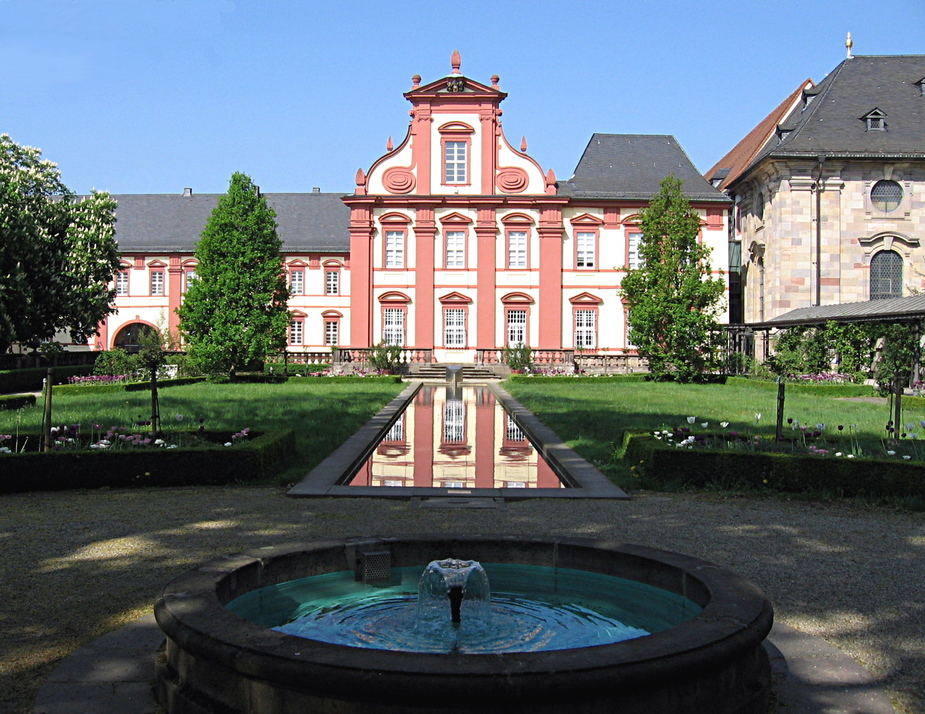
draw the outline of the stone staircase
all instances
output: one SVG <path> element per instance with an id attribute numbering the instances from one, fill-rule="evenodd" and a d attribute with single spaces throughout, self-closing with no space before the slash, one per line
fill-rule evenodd
<path id="1" fill-rule="evenodd" d="M 409 364 L 408 378 L 420 380 L 446 382 L 448 378 L 447 367 L 452 366 L 462 366 L 462 377 L 464 382 L 483 382 L 503 379 L 504 375 L 485 366 L 471 364 L 459 365 L 451 365 L 435 363 L 428 364 Z"/>

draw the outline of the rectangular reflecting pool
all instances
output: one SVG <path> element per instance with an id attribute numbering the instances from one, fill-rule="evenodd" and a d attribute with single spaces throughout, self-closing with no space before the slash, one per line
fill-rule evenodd
<path id="1" fill-rule="evenodd" d="M 485 503 L 534 498 L 590 498 L 625 499 L 630 497 L 564 443 L 559 437 L 497 384 L 474 385 L 428 384 L 412 382 L 354 435 L 344 435 L 346 441 L 286 493 L 295 497 L 360 497 L 417 499 L 432 504 L 447 502 L 482 507 Z"/>
<path id="2" fill-rule="evenodd" d="M 425 385 L 418 391 L 350 481 L 351 486 L 402 488 L 407 487 L 432 487 L 444 489 L 566 488 L 547 461 L 540 456 L 523 431 L 486 386 L 461 387 Z"/>

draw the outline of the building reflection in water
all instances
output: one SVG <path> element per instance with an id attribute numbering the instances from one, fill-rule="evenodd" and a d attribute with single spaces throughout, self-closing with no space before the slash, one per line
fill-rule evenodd
<path id="1" fill-rule="evenodd" d="M 564 486 L 547 462 L 538 454 L 522 431 L 497 401 L 491 391 L 484 387 L 423 386 L 350 482 L 352 486 L 471 488 L 560 488 Z"/>

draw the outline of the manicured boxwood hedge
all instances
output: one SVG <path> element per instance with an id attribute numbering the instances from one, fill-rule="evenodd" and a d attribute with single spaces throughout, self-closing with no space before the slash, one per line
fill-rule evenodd
<path id="1" fill-rule="evenodd" d="M 52 392 L 56 395 L 67 394 L 71 395 L 78 394 L 87 394 L 112 393 L 126 391 L 150 391 L 150 381 L 141 382 L 126 382 L 91 384 L 63 384 L 54 386 Z M 185 378 L 158 379 L 158 388 L 186 385 L 204 381 L 205 377 L 189 377 Z"/>
<path id="2" fill-rule="evenodd" d="M 225 448 L 192 447 L 136 449 L 123 449 L 108 451 L 71 451 L 0 454 L 0 493 L 112 487 L 154 487 L 196 485 L 211 485 L 267 479 L 277 474 L 293 458 L 295 451 L 295 437 L 292 429 L 257 433 L 252 432 L 248 442 Z M 217 442 L 231 439 L 231 432 L 211 434 Z"/>
<path id="3" fill-rule="evenodd" d="M 36 399 L 35 395 L 30 394 L 26 395 L 0 395 L 0 410 L 13 410 L 22 408 L 28 406 L 34 406 L 36 403 Z"/>
<path id="4" fill-rule="evenodd" d="M 0 371 L 0 394 L 40 391 L 43 387 L 43 381 L 47 376 L 47 368 L 34 368 Z M 53 369 L 53 377 L 55 384 L 67 383 L 69 376 L 85 376 L 93 373 L 94 365 L 58 366 Z"/>
<path id="5" fill-rule="evenodd" d="M 785 393 L 814 394 L 823 397 L 864 397 L 877 396 L 876 390 L 873 386 L 861 384 L 832 384 L 797 381 L 785 381 Z M 765 380 L 731 376 L 726 379 L 726 384 L 732 386 L 739 386 L 776 391 L 778 387 L 777 382 L 772 380 Z"/>
<path id="6" fill-rule="evenodd" d="M 733 487 L 743 485 L 783 492 L 803 493 L 817 491 L 831 491 L 846 496 L 925 496 L 925 464 L 894 459 L 853 459 L 792 454 L 686 449 L 669 446 L 650 435 L 626 435 L 624 459 L 644 471 L 646 476 L 669 483 L 701 487 L 711 484 Z"/>
<path id="7" fill-rule="evenodd" d="M 553 383 L 559 384 L 572 383 L 580 384 L 593 383 L 628 382 L 640 382 L 645 381 L 649 375 L 645 373 L 628 373 L 624 374 L 593 376 L 547 375 L 539 375 L 535 376 L 523 374 L 511 374 L 507 379 L 512 382 L 523 382 L 532 384 Z"/>

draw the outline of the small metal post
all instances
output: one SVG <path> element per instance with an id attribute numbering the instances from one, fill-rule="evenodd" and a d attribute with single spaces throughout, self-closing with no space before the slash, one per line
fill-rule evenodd
<path id="1" fill-rule="evenodd" d="M 778 375 L 777 382 L 778 386 L 777 405 L 776 438 L 779 442 L 783 437 L 784 403 L 785 403 L 785 384 L 782 377 Z"/>

